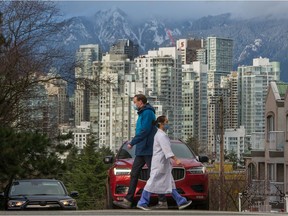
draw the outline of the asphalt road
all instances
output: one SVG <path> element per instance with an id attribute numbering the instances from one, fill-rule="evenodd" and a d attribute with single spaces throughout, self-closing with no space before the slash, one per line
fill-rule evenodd
<path id="1" fill-rule="evenodd" d="M 215 215 L 221 215 L 225 216 L 232 215 L 230 216 L 239 215 L 263 215 L 267 216 L 278 215 L 288 215 L 287 213 L 272 213 L 250 212 L 230 212 L 212 211 L 208 211 L 186 210 L 153 210 L 149 211 L 137 210 L 130 210 L 118 209 L 116 210 L 107 210 L 73 211 L 0 211 L 0 215 L 56 215 L 61 216 L 72 215 L 85 216 L 92 215 L 90 216 L 101 215 L 109 215 L 114 216 L 119 215 L 155 215 L 159 216 L 174 215 L 197 215 L 202 216 Z"/>

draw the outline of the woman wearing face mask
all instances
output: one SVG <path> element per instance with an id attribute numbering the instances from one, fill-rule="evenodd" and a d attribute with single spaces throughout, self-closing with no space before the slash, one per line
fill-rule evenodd
<path id="1" fill-rule="evenodd" d="M 176 158 L 171 149 L 171 145 L 170 140 L 165 131 L 169 128 L 167 116 L 159 116 L 155 122 L 155 123 L 158 128 L 158 130 L 154 137 L 153 154 L 151 165 L 150 177 L 147 182 L 144 188 L 140 199 L 137 204 L 137 208 L 144 210 L 151 210 L 148 206 L 150 201 L 150 197 L 152 193 L 159 194 L 172 194 L 173 199 L 175 200 L 178 206 L 179 210 L 183 209 L 190 205 L 193 201 L 187 201 L 187 199 L 179 194 L 176 189 L 174 180 L 171 172 L 172 170 L 172 165 L 170 160 L 173 159 L 178 166 L 182 162 L 177 158 Z"/>

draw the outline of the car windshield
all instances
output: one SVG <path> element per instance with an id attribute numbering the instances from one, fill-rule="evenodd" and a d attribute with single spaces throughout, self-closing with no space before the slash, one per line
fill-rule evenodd
<path id="1" fill-rule="evenodd" d="M 176 157 L 180 158 L 191 159 L 195 159 L 196 157 L 195 155 L 186 144 L 177 142 L 178 143 L 173 143 L 172 141 L 171 146 L 172 150 Z M 123 144 L 119 151 L 118 155 L 117 156 L 118 159 L 122 159 L 135 158 L 135 149 L 136 147 L 131 148 L 133 149 L 128 149 L 127 146 L 127 144 Z"/>
<path id="2" fill-rule="evenodd" d="M 26 180 L 28 181 L 16 181 L 12 183 L 12 186 L 9 193 L 11 195 L 65 195 L 65 191 L 61 183 L 57 181 L 32 181 Z"/>

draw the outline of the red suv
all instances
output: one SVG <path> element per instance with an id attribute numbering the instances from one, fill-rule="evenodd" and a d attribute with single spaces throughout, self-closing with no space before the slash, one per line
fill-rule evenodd
<path id="1" fill-rule="evenodd" d="M 205 167 L 201 162 L 208 162 L 208 156 L 196 156 L 192 150 L 184 143 L 178 140 L 172 140 L 171 143 L 172 150 L 176 156 L 176 157 L 180 159 L 182 163 L 181 165 L 176 165 L 173 161 L 173 167 L 172 172 L 176 185 L 177 191 L 188 199 L 193 201 L 191 206 L 200 209 L 209 209 L 208 180 L 208 174 Z M 127 192 L 130 180 L 130 173 L 135 156 L 135 147 L 128 149 L 125 142 L 121 147 L 115 159 L 111 156 L 105 157 L 104 162 L 107 163 L 114 163 L 108 171 L 108 177 L 106 187 L 106 207 L 110 209 L 115 207 L 112 201 L 122 201 Z M 134 197 L 134 204 L 138 201 L 148 178 L 148 169 L 146 164 L 141 171 Z M 170 195 L 167 195 L 167 199 L 169 207 L 176 206 L 176 204 Z M 157 195 L 153 195 L 150 202 L 157 201 Z"/>

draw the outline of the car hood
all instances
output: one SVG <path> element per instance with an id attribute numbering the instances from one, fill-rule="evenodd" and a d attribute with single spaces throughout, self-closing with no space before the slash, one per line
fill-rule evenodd
<path id="1" fill-rule="evenodd" d="M 181 164 L 180 165 L 176 165 L 176 163 L 171 159 L 173 167 L 182 167 L 187 168 L 203 166 L 201 162 L 200 162 L 195 159 L 193 159 L 179 158 L 181 162 Z M 128 159 L 119 159 L 115 161 L 115 166 L 128 167 L 132 167 L 134 161 L 135 160 L 130 158 Z M 146 164 L 144 168 L 147 167 Z"/>
<path id="2" fill-rule="evenodd" d="M 181 164 L 179 165 L 176 164 L 174 160 L 172 160 L 172 163 L 173 167 L 182 167 L 187 168 L 196 167 L 203 166 L 201 162 L 200 162 L 195 159 L 177 158 L 181 161 Z"/>
<path id="3" fill-rule="evenodd" d="M 24 200 L 37 201 L 35 200 L 40 201 L 38 200 L 43 201 L 41 200 L 46 201 L 63 200 L 68 199 L 73 199 L 69 196 L 65 195 L 22 195 L 18 196 L 18 195 L 16 196 L 10 196 L 9 199 L 12 200 Z"/>
<path id="4" fill-rule="evenodd" d="M 130 158 L 128 159 L 119 159 L 115 161 L 115 166 L 131 167 L 132 167 L 134 161 L 135 160 Z"/>

